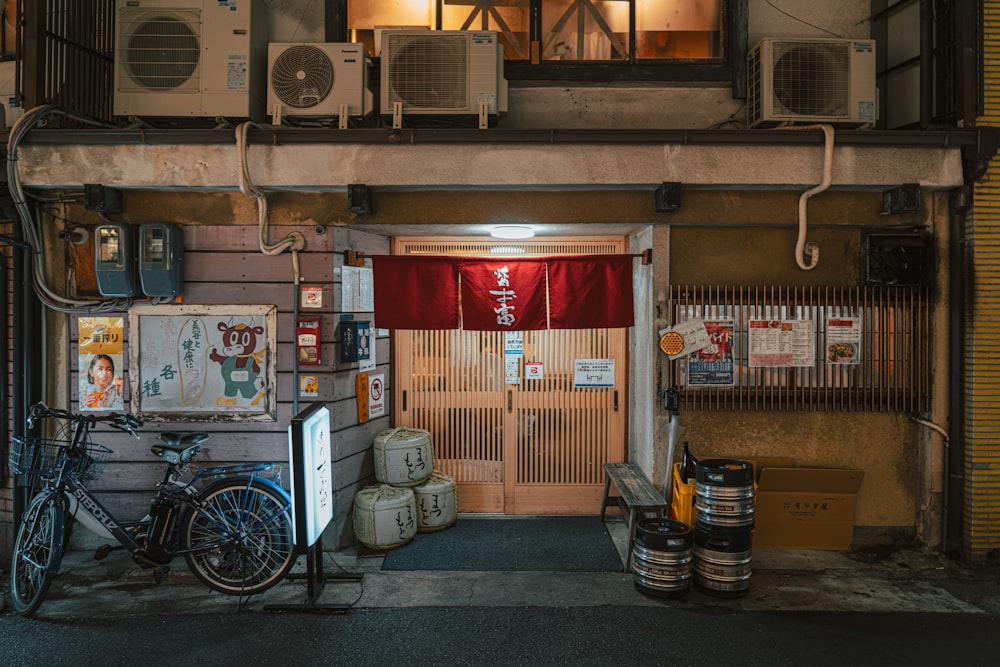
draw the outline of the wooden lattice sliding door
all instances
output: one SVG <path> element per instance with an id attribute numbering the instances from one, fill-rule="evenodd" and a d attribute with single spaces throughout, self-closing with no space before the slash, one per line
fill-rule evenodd
<path id="1" fill-rule="evenodd" d="M 459 511 L 514 514 L 598 514 L 603 490 L 603 462 L 623 460 L 626 417 L 627 330 L 621 329 L 521 331 L 515 346 L 524 346 L 518 362 L 520 382 L 506 384 L 505 352 L 511 343 L 504 332 L 396 330 L 395 334 L 394 423 L 430 431 L 437 469 L 456 478 Z M 512 246 L 525 250 L 516 256 L 625 252 L 623 240 L 533 241 Z M 450 254 L 472 255 L 489 253 L 491 244 L 461 241 L 395 240 L 395 253 Z M 578 387 L 574 381 L 576 359 L 606 359 L 614 361 L 614 387 Z M 538 379 L 525 379 L 525 362 L 541 362 L 542 374 Z"/>

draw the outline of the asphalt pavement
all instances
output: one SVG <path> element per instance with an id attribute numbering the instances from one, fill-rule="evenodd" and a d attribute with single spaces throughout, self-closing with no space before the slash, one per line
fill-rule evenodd
<path id="1" fill-rule="evenodd" d="M 382 553 L 354 548 L 324 555 L 322 582 L 301 557 L 293 576 L 262 595 L 247 600 L 208 591 L 178 560 L 167 581 L 158 585 L 122 551 L 95 562 L 89 549 L 70 552 L 44 603 L 32 619 L 17 617 L 9 608 L 0 615 L 0 642 L 11 665 L 226 664 L 247 661 L 302 665 L 322 664 L 383 665 L 390 660 L 432 665 L 606 665 L 641 664 L 740 665 L 995 664 L 1000 662 L 1000 567 L 970 568 L 927 549 L 875 545 L 849 552 L 754 549 L 750 590 L 739 598 L 716 597 L 695 589 L 676 599 L 651 596 L 637 590 L 631 573 L 395 571 L 382 570 Z M 608 524 L 621 554 L 625 551 L 624 525 Z"/>

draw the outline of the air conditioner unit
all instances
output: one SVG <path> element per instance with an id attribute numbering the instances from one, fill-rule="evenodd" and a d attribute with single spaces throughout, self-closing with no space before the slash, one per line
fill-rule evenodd
<path id="1" fill-rule="evenodd" d="M 877 120 L 877 102 L 875 41 L 865 39 L 793 39 L 765 38 L 748 54 L 748 121 L 750 127 L 772 127 L 780 125 L 802 123 L 826 123 L 855 128 L 871 128 Z"/>
<path id="2" fill-rule="evenodd" d="M 374 98 L 369 86 L 370 60 L 366 45 L 360 43 L 270 43 L 268 50 L 268 72 L 267 109 L 277 125 L 281 116 L 339 116 L 341 105 L 347 105 L 347 115 L 357 117 L 367 116 L 373 110 Z"/>
<path id="3" fill-rule="evenodd" d="M 392 115 L 395 102 L 402 103 L 402 113 L 408 116 L 479 115 L 481 103 L 485 102 L 488 116 L 499 118 L 507 112 L 507 83 L 503 73 L 503 48 L 495 31 L 460 31 L 386 30 L 382 33 L 380 110 L 383 115 Z"/>
<path id="4" fill-rule="evenodd" d="M 116 14 L 115 80 L 114 114 L 121 116 L 164 117 L 223 117 L 263 119 L 265 106 L 267 34 L 266 12 L 262 0 L 242 0 L 238 2 L 221 2 L 217 0 L 128 0 L 118 3 Z"/>

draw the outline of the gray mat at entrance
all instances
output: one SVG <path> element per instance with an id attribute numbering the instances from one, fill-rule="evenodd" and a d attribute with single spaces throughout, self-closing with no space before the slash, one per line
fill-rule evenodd
<path id="1" fill-rule="evenodd" d="M 460 517 L 454 525 L 442 531 L 430 533 L 418 533 L 410 543 L 387 551 L 382 570 L 532 571 L 603 572 L 621 571 L 623 565 L 607 529 L 599 517 L 585 516 L 562 517 L 484 518 Z"/>

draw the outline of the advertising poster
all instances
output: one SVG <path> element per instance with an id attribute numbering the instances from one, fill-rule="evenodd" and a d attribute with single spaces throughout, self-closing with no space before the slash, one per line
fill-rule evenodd
<path id="1" fill-rule="evenodd" d="M 826 357 L 827 363 L 831 365 L 855 365 L 860 364 L 861 334 L 861 325 L 860 318 L 852 317 L 827 318 L 826 331 L 827 336 Z"/>
<path id="2" fill-rule="evenodd" d="M 118 411 L 123 409 L 123 375 L 124 369 L 123 348 L 124 319 L 120 317 L 81 317 L 78 321 L 79 360 L 79 409 L 84 410 L 99 410 Z"/>
<path id="3" fill-rule="evenodd" d="M 733 347 L 734 335 L 734 322 L 730 321 L 705 321 L 704 325 L 708 334 L 709 344 L 688 356 L 688 364 L 687 385 L 691 387 L 706 387 L 733 386 L 735 375 Z"/>
<path id="4" fill-rule="evenodd" d="M 704 347 L 710 343 L 705 324 L 701 318 L 692 318 L 692 319 L 681 322 L 672 327 L 658 331 L 661 337 L 659 344 L 660 348 L 671 360 L 684 357 Z"/>
<path id="5" fill-rule="evenodd" d="M 750 320 L 748 324 L 749 367 L 810 367 L 814 365 L 816 356 L 814 329 L 813 322 L 808 320 Z"/>
<path id="6" fill-rule="evenodd" d="M 130 341 L 130 386 L 134 412 L 141 416 L 179 414 L 190 420 L 200 414 L 216 420 L 222 415 L 233 415 L 235 419 L 274 419 L 276 307 L 269 305 L 187 305 L 161 306 L 135 307 L 129 313 Z"/>

